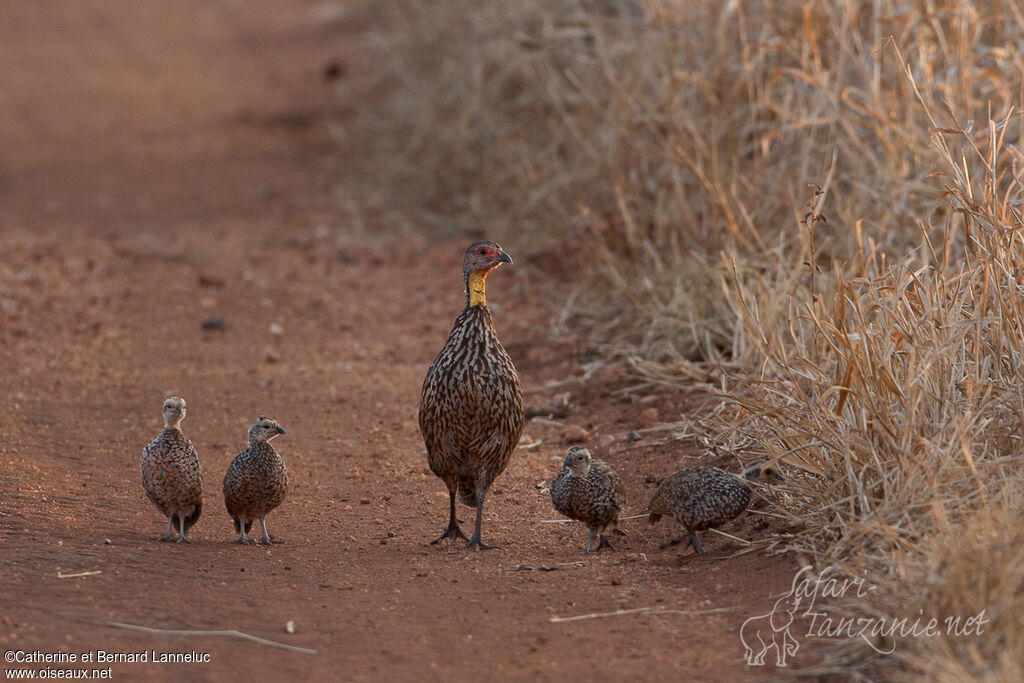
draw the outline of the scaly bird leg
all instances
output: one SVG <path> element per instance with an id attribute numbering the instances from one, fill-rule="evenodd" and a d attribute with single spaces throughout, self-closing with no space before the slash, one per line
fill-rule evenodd
<path id="1" fill-rule="evenodd" d="M 261 542 L 266 545 L 271 545 L 272 541 L 268 533 L 265 516 L 261 515 L 259 518 L 262 530 L 262 537 Z"/>
<path id="2" fill-rule="evenodd" d="M 589 554 L 592 542 L 597 534 L 597 530 L 590 526 L 589 531 L 588 539 L 585 546 L 581 552 L 581 554 Z"/>
<path id="3" fill-rule="evenodd" d="M 702 555 L 706 553 L 695 533 L 691 531 L 689 532 L 690 540 L 690 545 L 692 545 L 697 554 Z"/>
<path id="4" fill-rule="evenodd" d="M 166 530 L 165 535 L 157 537 L 154 539 L 163 542 L 171 542 L 175 541 L 175 537 L 173 527 L 173 515 L 168 515 L 168 525 Z"/>
<path id="5" fill-rule="evenodd" d="M 186 515 L 181 513 L 178 515 L 179 519 L 179 525 L 180 531 L 179 536 L 177 542 L 181 542 L 183 541 L 192 544 L 193 542 L 186 537 L 186 532 L 185 523 Z"/>
<path id="6" fill-rule="evenodd" d="M 484 491 L 479 491 L 477 497 L 477 510 L 473 537 L 467 542 L 467 548 L 476 551 L 499 548 L 499 546 L 487 545 L 481 541 L 481 531 L 482 511 L 484 499 Z"/>
<path id="7" fill-rule="evenodd" d="M 246 518 L 243 514 L 237 517 L 237 523 L 239 531 L 238 543 L 245 545 L 249 544 L 245 535 L 246 522 Z"/>
<path id="8" fill-rule="evenodd" d="M 458 539 L 468 540 L 459 526 L 456 516 L 456 509 L 455 500 L 456 494 L 454 490 L 450 490 L 450 517 L 448 526 L 443 534 L 431 542 L 431 545 L 435 545 L 441 541 L 447 539 L 453 540 Z"/>
<path id="9" fill-rule="evenodd" d="M 605 549 L 612 551 L 614 550 L 613 546 L 609 542 L 606 534 L 602 533 L 600 535 L 600 541 L 597 550 L 598 551 Z"/>

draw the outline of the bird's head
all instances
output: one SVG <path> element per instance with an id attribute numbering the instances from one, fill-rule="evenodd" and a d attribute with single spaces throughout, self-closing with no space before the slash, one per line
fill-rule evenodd
<path id="1" fill-rule="evenodd" d="M 586 476 L 590 466 L 592 459 L 588 449 L 583 446 L 572 446 L 567 451 L 563 466 L 570 468 L 575 475 L 582 476 Z"/>
<path id="2" fill-rule="evenodd" d="M 470 306 L 479 304 L 486 305 L 485 292 L 485 280 L 489 272 L 503 263 L 513 263 L 512 259 L 496 242 L 485 240 L 470 245 L 463 257 L 463 274 Z"/>
<path id="3" fill-rule="evenodd" d="M 286 432 L 278 423 L 277 421 L 271 418 L 260 416 L 253 420 L 249 427 L 248 436 L 250 442 L 266 442 L 280 434 L 285 434 Z"/>
<path id="4" fill-rule="evenodd" d="M 766 464 L 762 461 L 756 461 L 746 467 L 743 472 L 743 476 L 748 480 L 753 481 L 759 481 L 765 483 L 776 483 L 784 480 L 776 467 L 770 464 Z"/>
<path id="5" fill-rule="evenodd" d="M 176 427 L 186 417 L 186 401 L 178 396 L 173 396 L 165 399 L 162 409 L 162 414 L 166 425 Z"/>

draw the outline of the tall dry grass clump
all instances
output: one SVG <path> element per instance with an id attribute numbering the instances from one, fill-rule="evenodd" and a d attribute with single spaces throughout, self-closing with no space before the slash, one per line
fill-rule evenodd
<path id="1" fill-rule="evenodd" d="M 913 94 L 889 38 L 907 54 L 928 102 L 946 101 L 966 118 L 985 117 L 990 102 L 998 112 L 1018 97 L 1019 23 L 1013 3 L 992 2 L 933 7 L 928 3 L 802 2 L 797 1 L 706 3 L 606 0 L 488 2 L 406 0 L 366 5 L 363 12 L 378 29 L 367 34 L 379 82 L 369 91 L 347 99 L 363 103 L 354 138 L 366 147 L 351 163 L 399 191 L 379 200 L 387 209 L 406 206 L 415 222 L 441 232 L 475 227 L 503 241 L 585 253 L 600 264 L 598 287 L 588 287 L 576 304 L 601 341 L 626 346 L 643 358 L 750 363 L 749 349 L 717 289 L 718 251 L 732 247 L 756 269 L 788 268 L 792 252 L 809 259 L 808 238 L 797 226 L 813 184 L 826 188 L 829 229 L 821 231 L 815 257 L 847 260 L 858 247 L 856 232 L 883 248 L 901 250 L 915 243 L 937 209 L 937 184 L 928 176 L 939 165 L 926 133 L 929 124 Z"/>
<path id="2" fill-rule="evenodd" d="M 377 185 L 401 189 L 378 200 L 437 232 L 476 227 L 503 241 L 555 254 L 567 267 L 589 262 L 597 267 L 571 272 L 579 286 L 571 311 L 595 341 L 661 383 L 708 382 L 734 410 L 713 426 L 717 440 L 740 438 L 793 471 L 782 508 L 795 525 L 787 544 L 850 574 L 869 572 L 887 599 L 850 608 L 897 616 L 928 609 L 956 617 L 988 607 L 993 629 L 973 639 L 913 639 L 886 657 L 844 641 L 832 670 L 894 667 L 929 678 L 1021 680 L 1019 650 L 1024 634 L 1024 584 L 1020 575 L 1021 437 L 1024 418 L 1024 245 L 1021 238 L 1021 119 L 1024 12 L 1013 2 L 738 1 L 722 3 L 616 0 L 490 2 L 408 0 L 362 6 L 380 78 L 368 91 L 355 130 L 363 151 L 352 163 Z"/>

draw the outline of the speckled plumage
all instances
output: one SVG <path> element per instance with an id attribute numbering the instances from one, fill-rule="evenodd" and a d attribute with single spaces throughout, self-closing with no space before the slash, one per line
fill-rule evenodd
<path id="1" fill-rule="evenodd" d="M 272 542 L 267 530 L 266 516 L 284 501 L 288 486 L 288 473 L 282 457 L 268 441 L 286 431 L 274 420 L 263 416 L 254 419 L 248 430 L 248 447 L 237 455 L 230 464 L 224 478 L 223 489 L 226 508 L 233 520 L 239 543 L 247 544 L 246 536 L 255 519 L 259 519 L 262 531 L 262 542 L 267 545 Z"/>
<path id="2" fill-rule="evenodd" d="M 190 440 L 181 430 L 180 425 L 186 414 L 186 402 L 179 397 L 171 397 L 165 400 L 162 410 L 165 426 L 155 439 L 143 449 L 140 465 L 142 484 L 147 496 L 168 519 L 168 526 L 164 536 L 158 539 L 164 541 L 175 541 L 174 526 L 177 517 L 177 541 L 191 542 L 187 537 L 187 533 L 200 517 L 202 508 L 202 475 L 197 452 Z"/>
<path id="3" fill-rule="evenodd" d="M 649 506 L 649 522 L 654 523 L 659 521 L 662 515 L 671 515 L 688 531 L 691 543 L 698 554 L 705 553 L 695 533 L 716 527 L 735 518 L 747 508 L 751 497 L 751 490 L 746 480 L 782 480 L 773 467 L 764 467 L 760 461 L 747 467 L 741 477 L 716 467 L 702 466 L 687 467 L 670 475 L 663 480 L 652 497 Z"/>
<path id="4" fill-rule="evenodd" d="M 612 549 L 604 532 L 615 527 L 626 500 L 623 482 L 607 463 L 592 458 L 587 448 L 580 446 L 573 446 L 568 449 L 563 467 L 550 485 L 551 501 L 556 510 L 564 515 L 587 525 L 590 534 L 582 553 L 588 553 L 595 536 L 600 536 L 598 551 L 604 548 Z"/>
<path id="5" fill-rule="evenodd" d="M 432 472 L 444 481 L 450 493 L 449 527 L 433 544 L 445 539 L 465 538 L 454 513 L 456 492 L 464 505 L 476 507 L 475 531 L 467 546 L 474 549 L 489 548 L 480 541 L 480 529 L 484 497 L 491 484 L 506 468 L 520 437 L 524 419 L 523 400 L 519 377 L 510 358 L 498 340 L 484 296 L 484 281 L 488 273 L 502 263 L 511 263 L 511 259 L 495 242 L 481 241 L 469 246 L 463 258 L 463 276 L 466 287 L 467 305 L 455 322 L 446 342 L 429 367 L 422 388 L 419 416 L 419 425 L 427 450 L 428 464 Z"/>

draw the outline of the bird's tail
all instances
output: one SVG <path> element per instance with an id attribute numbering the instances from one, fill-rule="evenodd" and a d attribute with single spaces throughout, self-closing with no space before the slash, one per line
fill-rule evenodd
<path id="1" fill-rule="evenodd" d="M 184 520 L 184 524 L 186 532 L 197 522 L 201 515 L 202 509 L 202 501 L 200 500 L 195 506 L 193 512 Z"/>

